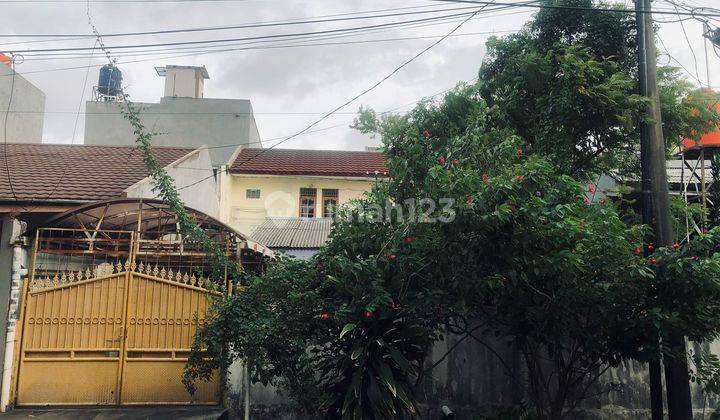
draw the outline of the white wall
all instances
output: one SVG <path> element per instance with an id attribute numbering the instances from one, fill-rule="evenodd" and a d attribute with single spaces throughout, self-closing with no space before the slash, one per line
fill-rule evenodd
<path id="1" fill-rule="evenodd" d="M 207 147 L 201 147 L 189 155 L 170 165 L 165 168 L 167 172 L 174 180 L 176 187 L 183 188 L 179 190 L 180 197 L 187 206 L 200 211 L 219 220 L 220 215 L 219 208 L 219 200 L 215 177 L 210 176 L 213 172 L 210 155 Z M 125 190 L 128 197 L 145 198 L 158 198 L 153 189 L 152 180 L 148 177 L 131 186 Z"/>
<path id="2" fill-rule="evenodd" d="M 5 132 L 5 113 L 10 103 L 10 112 L 7 119 L 7 142 L 32 143 L 41 143 L 42 137 L 45 103 L 45 94 L 19 74 L 12 75 L 12 70 L 4 64 L 0 64 L 0 141 L 4 141 L 3 133 Z M 12 89 L 12 98 L 9 96 Z"/>
<path id="3" fill-rule="evenodd" d="M 136 103 L 142 110 L 140 117 L 147 130 L 156 133 L 153 137 L 153 146 L 194 147 L 208 145 L 213 165 L 218 166 L 227 164 L 233 155 L 238 145 L 246 145 L 259 137 L 250 100 L 177 98 L 165 97 L 158 103 Z M 135 143 L 135 137 L 131 126 L 120 113 L 121 104 L 114 102 L 102 102 L 88 101 L 86 105 L 85 134 L 85 144 L 103 145 L 129 145 Z"/>

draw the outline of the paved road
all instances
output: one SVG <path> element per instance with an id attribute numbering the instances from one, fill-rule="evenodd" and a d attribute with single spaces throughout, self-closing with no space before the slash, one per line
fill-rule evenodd
<path id="1" fill-rule="evenodd" d="M 154 420 L 170 419 L 175 420 L 214 420 L 221 419 L 224 409 L 210 407 L 144 407 L 140 408 L 115 408 L 59 409 L 19 409 L 4 413 L 0 413 L 0 420 L 30 419 L 41 420 Z"/>

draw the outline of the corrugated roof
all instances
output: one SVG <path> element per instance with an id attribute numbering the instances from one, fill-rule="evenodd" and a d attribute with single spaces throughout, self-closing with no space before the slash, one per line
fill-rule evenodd
<path id="1" fill-rule="evenodd" d="M 123 197 L 125 189 L 149 175 L 140 151 L 134 146 L 101 146 L 46 144 L 25 144 L 9 143 L 5 145 L 0 143 L 0 201 L 18 200 L 29 201 L 50 201 L 67 200 L 92 201 Z M 193 151 L 193 148 L 168 147 L 154 147 L 153 152 L 160 165 L 166 166 Z"/>
<path id="2" fill-rule="evenodd" d="M 255 240 L 271 248 L 320 248 L 326 242 L 331 230 L 332 224 L 332 218 L 299 218 L 289 217 L 287 218 L 267 218 L 251 235 Z"/>
<path id="3" fill-rule="evenodd" d="M 683 178 L 683 166 L 681 160 L 666 160 L 667 178 L 669 183 L 681 183 Z M 692 181 L 700 183 L 700 167 L 701 169 L 700 161 L 696 160 L 686 160 L 686 166 L 684 168 L 684 174 L 685 182 L 688 182 L 691 178 L 691 168 L 696 168 L 696 174 L 697 178 Z M 706 159 L 705 166 L 705 180 L 708 184 L 713 182 L 711 163 L 710 159 Z"/>
<path id="4" fill-rule="evenodd" d="M 387 176 L 387 169 L 385 165 L 385 155 L 379 152 L 365 151 L 311 150 L 289 149 L 269 149 L 247 148 L 240 152 L 230 168 L 230 173 L 243 174 L 295 175 L 364 177 Z"/>

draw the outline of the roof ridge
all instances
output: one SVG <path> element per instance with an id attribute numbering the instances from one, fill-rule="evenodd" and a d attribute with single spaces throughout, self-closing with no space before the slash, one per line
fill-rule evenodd
<path id="1" fill-rule="evenodd" d="M 285 148 L 243 148 L 240 152 L 247 150 L 255 150 L 260 151 L 264 150 L 269 151 L 281 151 L 318 152 L 330 152 L 353 153 L 364 153 L 381 154 L 385 154 L 381 151 L 355 150 L 349 150 L 327 149 L 307 149 Z"/>
<path id="2" fill-rule="evenodd" d="M 54 147 L 58 146 L 63 147 L 86 147 L 115 148 L 137 148 L 137 145 L 106 145 L 84 144 L 62 143 L 34 143 L 12 142 L 7 142 L 2 145 L 15 146 L 33 146 Z M 152 146 L 152 149 L 180 149 L 195 150 L 200 147 L 182 146 Z"/>

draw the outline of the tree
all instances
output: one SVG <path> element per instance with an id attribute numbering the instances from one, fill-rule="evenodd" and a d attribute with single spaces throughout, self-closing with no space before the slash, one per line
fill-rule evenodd
<path id="1" fill-rule="evenodd" d="M 583 10 L 541 9 L 533 20 L 519 33 L 503 38 L 491 39 L 488 43 L 488 54 L 480 70 L 481 97 L 500 111 L 496 126 L 510 128 L 527 141 L 529 150 L 545 155 L 564 173 L 579 177 L 604 172 L 611 175 L 639 175 L 639 134 L 637 123 L 643 112 L 645 100 L 637 94 L 637 66 L 634 16 L 630 13 L 597 11 L 610 5 L 589 0 L 564 0 L 556 4 L 588 9 Z M 663 125 L 669 149 L 677 146 L 680 138 L 696 136 L 713 128 L 719 120 L 715 112 L 707 112 L 708 93 L 698 92 L 672 67 L 659 68 L 659 80 Z M 621 4 L 611 8 L 624 8 Z"/>
<path id="2" fill-rule="evenodd" d="M 266 276 L 252 277 L 244 294 L 219 302 L 214 316 L 199 330 L 186 382 L 205 377 L 224 360 L 246 357 L 257 380 L 273 381 L 288 391 L 305 409 L 319 411 L 329 418 L 397 418 L 401 412 L 417 413 L 412 383 L 422 376 L 427 348 L 450 331 L 465 339 L 482 340 L 483 333 L 507 337 L 521 353 L 529 372 L 528 389 L 540 418 L 565 417 L 589 395 L 603 370 L 627 358 L 646 360 L 659 357 L 656 336 L 688 328 L 698 340 L 713 336 L 718 330 L 717 320 L 702 308 L 715 308 L 717 293 L 711 270 L 698 280 L 686 277 L 698 268 L 714 268 L 716 234 L 703 237 L 707 247 L 699 262 L 676 250 L 661 250 L 647 261 L 641 254 L 648 238 L 644 227 L 627 224 L 607 197 L 592 205 L 588 196 L 603 194 L 585 180 L 590 173 L 636 171 L 637 127 L 644 101 L 634 94 L 633 43 L 626 14 L 589 12 L 580 17 L 567 10 L 542 10 L 521 34 L 490 42 L 490 60 L 483 65 L 478 85 L 459 87 L 437 103 L 424 101 L 407 114 L 379 118 L 370 109 L 361 112 L 356 128 L 382 137 L 391 179 L 376 185 L 371 193 L 341 211 L 327 245 L 311 263 L 282 259 L 269 265 Z M 663 103 L 668 110 L 667 131 L 701 133 L 696 102 L 681 100 L 687 85 L 668 70 Z M 670 285 L 680 274 L 690 282 L 688 293 L 678 295 Z M 588 0 L 566 4 L 593 5 Z"/>
<path id="3" fill-rule="evenodd" d="M 275 380 L 301 402 L 312 389 L 317 397 L 305 402 L 308 409 L 320 407 L 328 418 L 396 418 L 401 411 L 417 412 L 412 384 L 420 375 L 428 346 L 451 330 L 473 340 L 488 332 L 509 338 L 521 352 L 530 373 L 529 388 L 538 414 L 546 418 L 562 418 L 588 396 L 604 368 L 628 357 L 649 357 L 646 336 L 635 331 L 647 331 L 648 317 L 638 317 L 646 301 L 634 298 L 646 292 L 642 280 L 653 276 L 653 267 L 633 251 L 642 244 L 642 228 L 625 225 L 610 202 L 590 206 L 587 196 L 594 188 L 560 173 L 542 155 L 526 155 L 522 139 L 508 131 L 490 127 L 494 111 L 483 103 L 475 86 L 465 86 L 450 94 L 439 104 L 423 103 L 405 116 L 392 116 L 379 120 L 367 111 L 359 128 L 377 131 L 384 140 L 392 179 L 378 185 L 365 198 L 342 210 L 326 248 L 310 263 L 282 260 L 270 265 L 266 276 L 253 279 L 245 292 L 224 303 L 199 334 L 187 382 L 207 374 L 221 365 L 206 352 L 219 354 L 226 344 L 231 358 L 246 357 L 257 379 Z M 429 206 L 449 198 L 453 206 Z M 481 327 L 463 322 L 482 319 Z M 557 368 L 547 371 L 548 359 Z M 301 373 L 308 382 L 297 382 Z"/>

